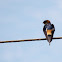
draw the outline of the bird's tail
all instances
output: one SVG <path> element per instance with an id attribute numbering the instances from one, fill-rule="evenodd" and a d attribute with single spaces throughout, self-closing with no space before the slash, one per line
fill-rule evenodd
<path id="1" fill-rule="evenodd" d="M 50 47 L 50 42 L 49 45 Z"/>
<path id="2" fill-rule="evenodd" d="M 48 38 L 49 46 L 52 40 L 52 36 L 50 35 L 48 35 Z"/>

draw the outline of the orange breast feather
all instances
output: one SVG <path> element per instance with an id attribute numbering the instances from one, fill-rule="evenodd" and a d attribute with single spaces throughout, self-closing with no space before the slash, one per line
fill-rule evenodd
<path id="1" fill-rule="evenodd" d="M 52 30 L 47 30 L 47 35 L 52 35 Z"/>

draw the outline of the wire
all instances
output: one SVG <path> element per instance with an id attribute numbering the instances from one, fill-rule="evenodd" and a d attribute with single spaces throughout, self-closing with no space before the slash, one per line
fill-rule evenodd
<path id="1" fill-rule="evenodd" d="M 7 43 L 16 42 L 20 42 L 31 41 L 37 41 L 42 40 L 46 40 L 46 38 L 42 38 L 40 39 L 31 39 L 21 40 L 17 40 L 5 41 L 0 41 L 0 43 Z M 55 37 L 52 39 L 62 39 L 62 37 Z"/>
<path id="2" fill-rule="evenodd" d="M 42 38 L 40 39 L 31 39 L 21 40 L 17 40 L 5 41 L 0 41 L 0 43 L 4 43 L 13 42 L 20 42 L 31 41 L 37 41 L 42 40 L 46 40 L 46 38 Z M 62 39 L 62 37 L 55 37 L 52 39 Z"/>

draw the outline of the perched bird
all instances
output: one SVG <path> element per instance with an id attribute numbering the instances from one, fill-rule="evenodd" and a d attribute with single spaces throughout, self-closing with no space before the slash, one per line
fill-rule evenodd
<path id="1" fill-rule="evenodd" d="M 45 24 L 43 28 L 43 31 L 45 35 L 47 40 L 49 43 L 50 46 L 50 43 L 52 40 L 55 29 L 54 25 L 52 24 L 51 23 L 49 20 L 45 20 L 43 23 Z"/>

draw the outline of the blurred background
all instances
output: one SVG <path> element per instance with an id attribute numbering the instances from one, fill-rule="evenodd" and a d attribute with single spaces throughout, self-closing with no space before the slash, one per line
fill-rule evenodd
<path id="1" fill-rule="evenodd" d="M 41 38 L 45 38 L 43 31 L 43 21 L 48 19 L 49 20 L 55 25 L 55 31 L 56 29 L 54 36 L 55 37 L 61 37 L 62 35 L 62 27 L 61 29 L 62 23 L 62 1 L 60 0 L 0 0 L 0 41 L 9 40 L 16 40 L 31 39 Z M 5 43 L 0 44 L 0 62 L 62 62 L 62 41 L 61 39 L 59 40 L 54 40 L 52 41 L 50 47 L 49 44 L 47 41 L 48 40 L 42 41 L 31 42 L 27 42 L 11 43 Z"/>

